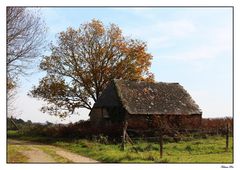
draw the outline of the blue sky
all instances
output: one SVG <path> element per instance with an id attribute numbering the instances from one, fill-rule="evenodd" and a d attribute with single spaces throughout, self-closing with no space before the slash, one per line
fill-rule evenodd
<path id="1" fill-rule="evenodd" d="M 94 18 L 100 20 L 107 26 L 111 23 L 117 24 L 122 30 L 124 35 L 143 40 L 148 43 L 148 52 L 153 55 L 151 70 L 155 75 L 156 81 L 169 82 L 179 82 L 191 94 L 193 98 L 199 105 L 203 112 L 203 117 L 223 117 L 232 115 L 232 8 L 226 8 L 151 8 L 78 8 L 42 8 L 41 13 L 48 27 L 48 41 L 55 41 L 56 34 L 61 31 L 65 31 L 67 27 L 77 28 L 83 23 L 88 22 Z M 22 113 L 19 117 L 28 120 L 45 122 L 46 120 L 54 122 L 61 122 L 58 118 L 52 117 L 39 111 L 42 103 L 34 99 L 27 97 L 26 93 L 31 89 L 33 85 L 37 85 L 39 80 L 45 73 L 36 73 L 31 76 L 22 80 L 22 84 L 19 90 L 18 101 L 16 105 L 18 110 Z M 76 121 L 80 119 L 87 119 L 88 111 L 80 109 L 81 115 L 69 117 L 63 122 Z"/>

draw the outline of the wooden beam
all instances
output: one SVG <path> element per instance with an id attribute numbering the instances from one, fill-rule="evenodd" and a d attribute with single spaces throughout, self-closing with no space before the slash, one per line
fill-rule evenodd
<path id="1" fill-rule="evenodd" d="M 160 152 L 160 158 L 162 158 L 163 154 L 163 137 L 162 130 L 160 127 L 159 136 Z"/>
<path id="2" fill-rule="evenodd" d="M 10 119 L 11 122 L 17 130 L 19 130 L 18 126 L 17 126 L 12 117 Z"/>
<path id="3" fill-rule="evenodd" d="M 123 130 L 122 143 L 122 149 L 124 152 L 125 147 L 126 133 L 127 128 L 128 124 L 125 120 L 123 123 Z"/>
<path id="4" fill-rule="evenodd" d="M 226 128 L 226 151 L 228 151 L 229 145 L 229 128 L 227 123 Z"/>

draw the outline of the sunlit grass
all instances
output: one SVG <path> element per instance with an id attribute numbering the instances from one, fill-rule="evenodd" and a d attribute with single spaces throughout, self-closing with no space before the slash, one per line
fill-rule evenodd
<path id="1" fill-rule="evenodd" d="M 76 139 L 74 140 L 49 138 L 51 139 L 40 137 L 28 137 L 22 136 L 17 138 L 20 139 L 42 142 L 64 148 L 73 152 L 96 160 L 102 162 L 137 162 L 146 162 L 150 163 L 154 162 L 156 163 L 160 162 L 165 163 L 232 163 L 233 159 L 232 155 L 233 149 L 232 141 L 232 137 L 229 138 L 229 150 L 225 152 L 225 143 L 226 141 L 224 136 L 209 136 L 205 139 L 200 138 L 196 139 L 194 137 L 187 141 L 181 141 L 177 143 L 165 141 L 163 149 L 163 158 L 160 158 L 159 147 L 159 143 L 149 142 L 142 140 L 134 141 L 134 145 L 127 144 L 124 151 L 121 150 L 121 144 L 111 144 L 111 142 L 108 144 L 103 144 L 96 141 L 89 140 L 85 139 Z M 44 151 L 54 154 L 52 151 L 46 150 Z"/>
<path id="2" fill-rule="evenodd" d="M 28 158 L 20 152 L 24 151 L 29 150 L 29 148 L 24 146 L 18 145 L 8 145 L 7 150 L 7 162 L 10 163 L 23 163 L 28 161 Z"/>
<path id="3" fill-rule="evenodd" d="M 232 138 L 230 138 L 230 144 L 228 153 L 225 150 L 225 137 L 210 137 L 207 139 L 198 139 L 191 141 L 175 143 L 168 143 L 164 144 L 163 154 L 163 158 L 160 160 L 159 144 L 155 143 L 143 142 L 136 142 L 133 146 L 129 144 L 126 147 L 125 151 L 120 150 L 120 144 L 116 145 L 111 144 L 107 145 L 94 142 L 86 140 L 79 140 L 72 143 L 58 142 L 54 144 L 63 147 L 72 151 L 73 152 L 84 155 L 103 162 L 163 162 L 176 163 L 174 162 L 183 163 L 193 163 L 198 162 L 205 163 L 209 162 L 216 163 L 232 163 Z"/>

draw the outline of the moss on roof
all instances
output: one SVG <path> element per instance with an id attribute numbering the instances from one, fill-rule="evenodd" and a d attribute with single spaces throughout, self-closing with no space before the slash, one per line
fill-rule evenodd
<path id="1" fill-rule="evenodd" d="M 151 83 L 142 81 L 138 81 L 122 80 L 116 79 L 110 83 L 108 87 L 104 90 L 102 94 L 94 105 L 94 107 L 107 107 L 122 106 L 131 114 L 174 114 L 174 115 L 178 114 L 180 115 L 185 114 L 189 115 L 194 114 L 202 114 L 202 113 L 199 107 L 191 97 L 189 93 L 178 83 L 165 83 L 161 82 L 157 83 Z"/>

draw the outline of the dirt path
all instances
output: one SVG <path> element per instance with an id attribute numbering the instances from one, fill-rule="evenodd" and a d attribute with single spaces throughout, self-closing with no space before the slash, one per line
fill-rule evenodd
<path id="1" fill-rule="evenodd" d="M 28 161 L 29 162 L 35 163 L 39 163 L 46 162 L 46 163 L 51 162 L 56 162 L 52 157 L 41 150 L 31 146 L 29 148 L 31 149 L 27 151 L 23 151 L 22 154 L 29 158 Z"/>
<path id="2" fill-rule="evenodd" d="M 59 158 L 61 158 L 67 160 L 69 161 L 67 162 L 80 163 L 96 163 L 97 161 L 68 151 L 54 146 L 41 144 L 26 141 L 22 141 L 14 140 L 10 139 L 9 141 L 8 139 L 8 145 L 11 146 L 19 146 L 23 148 L 27 148 L 27 149 L 19 151 L 20 153 L 28 158 L 28 162 L 35 163 L 55 163 L 59 162 L 60 164 Z M 55 159 L 58 158 L 58 160 Z"/>
<path id="3" fill-rule="evenodd" d="M 96 162 L 94 163 L 98 162 L 96 161 L 86 157 L 80 156 L 74 153 L 69 152 L 61 149 L 57 149 L 56 151 L 56 155 L 57 154 L 63 157 L 69 159 L 67 160 L 71 160 L 71 161 L 76 163 L 77 162 L 81 162 L 92 163 Z"/>

